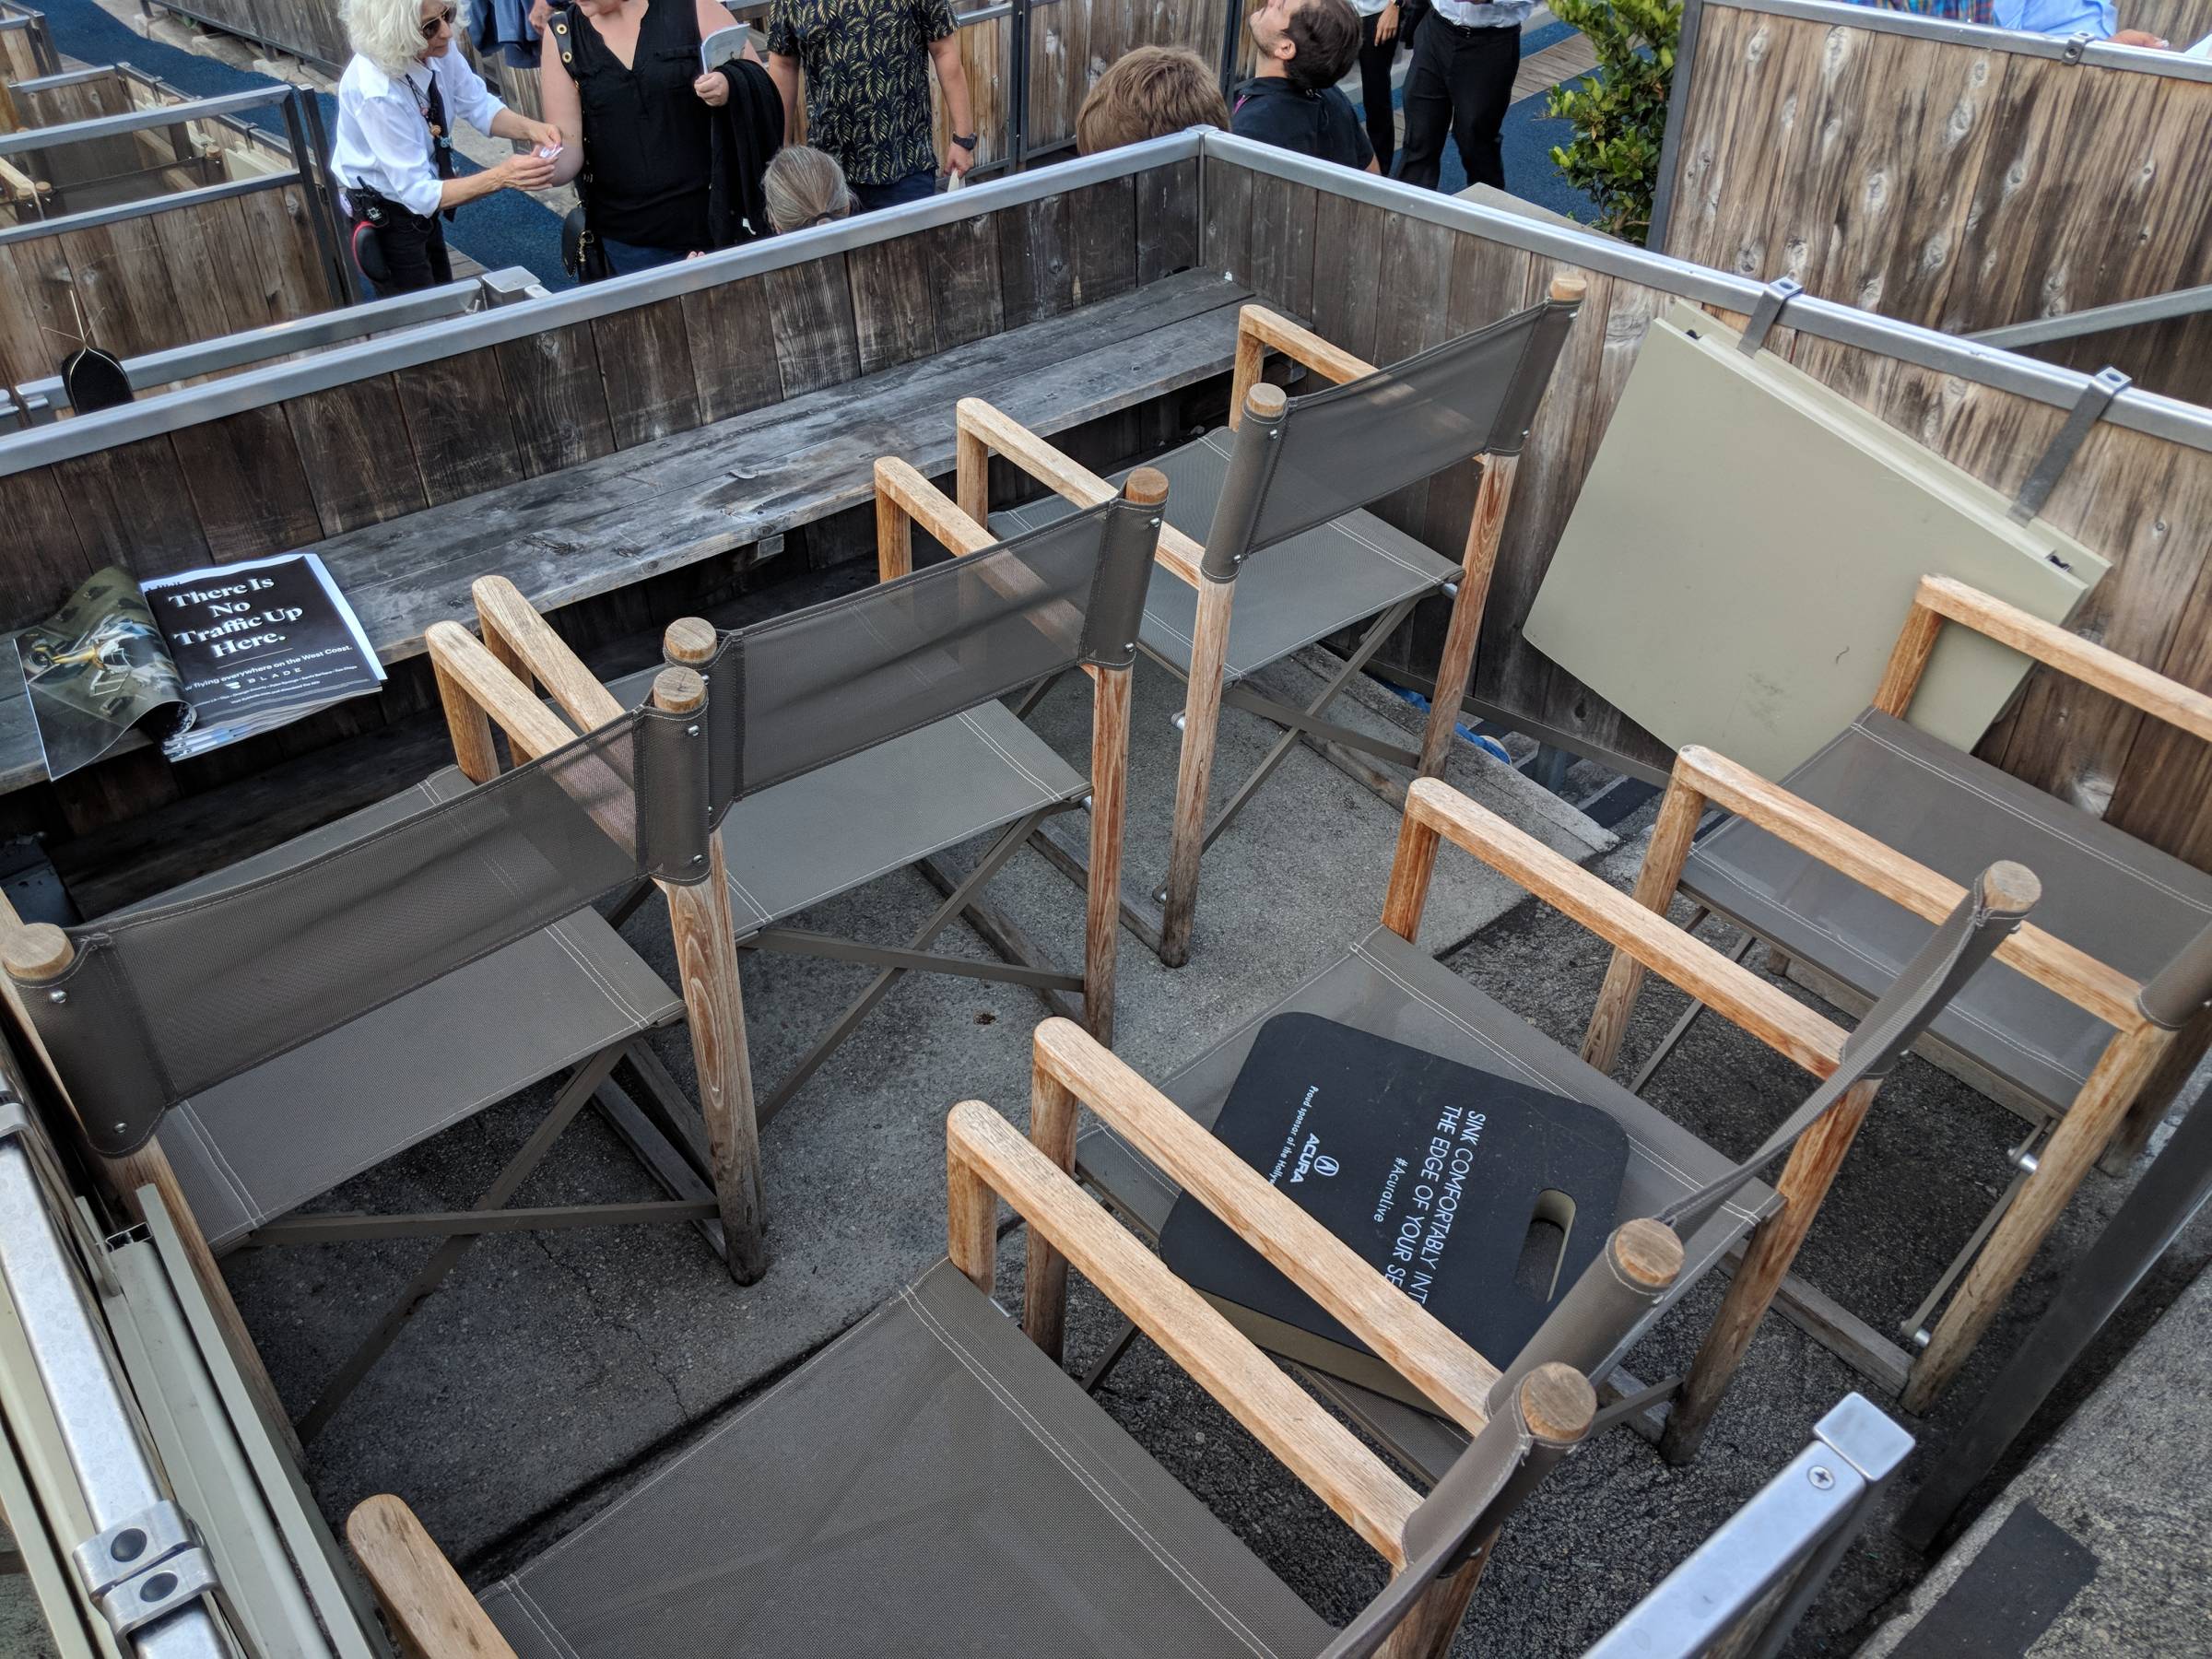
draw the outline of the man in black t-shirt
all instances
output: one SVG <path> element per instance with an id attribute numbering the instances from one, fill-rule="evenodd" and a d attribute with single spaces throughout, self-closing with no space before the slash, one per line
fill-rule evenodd
<path id="1" fill-rule="evenodd" d="M 1359 17 L 1347 0 L 1267 0 L 1249 19 L 1260 53 L 1256 76 L 1237 89 L 1230 128 L 1234 134 L 1351 168 L 1377 171 L 1372 148 L 1348 99 L 1335 86 L 1356 59 L 1362 36 Z"/>

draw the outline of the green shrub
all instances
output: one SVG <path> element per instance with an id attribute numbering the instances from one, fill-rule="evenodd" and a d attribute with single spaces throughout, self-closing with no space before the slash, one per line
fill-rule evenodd
<path id="1" fill-rule="evenodd" d="M 1599 207 L 1598 228 L 1641 244 L 1648 236 L 1681 16 L 1680 0 L 1549 0 L 1554 16 L 1580 30 L 1594 48 L 1597 70 L 1549 94 L 1548 114 L 1572 122 L 1577 133 L 1571 144 L 1552 149 L 1553 159 L 1568 182 L 1586 193 Z"/>

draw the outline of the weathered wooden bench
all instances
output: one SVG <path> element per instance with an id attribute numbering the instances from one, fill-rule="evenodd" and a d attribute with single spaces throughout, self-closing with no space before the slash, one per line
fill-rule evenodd
<path id="1" fill-rule="evenodd" d="M 961 395 L 989 395 L 1035 429 L 1063 431 L 1229 371 L 1234 349 L 1237 310 L 1250 288 L 1195 269 L 939 353 L 505 486 L 367 525 L 314 544 L 387 665 L 419 654 L 430 623 L 472 613 L 471 583 L 485 574 L 507 574 L 541 610 L 566 606 L 804 526 L 870 500 L 875 456 L 899 454 L 929 477 L 954 467 L 954 406 Z M 45 772 L 15 651 L 0 646 L 0 792 L 36 784 Z M 762 331 L 760 373 L 775 379 L 773 341 Z"/>

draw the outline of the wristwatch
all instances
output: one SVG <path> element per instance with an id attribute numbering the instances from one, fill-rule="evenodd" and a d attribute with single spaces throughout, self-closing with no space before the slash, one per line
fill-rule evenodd
<path id="1" fill-rule="evenodd" d="M 978 135 L 962 135 L 955 134 L 950 136 L 950 142 L 969 151 L 972 154 L 977 147 Z"/>

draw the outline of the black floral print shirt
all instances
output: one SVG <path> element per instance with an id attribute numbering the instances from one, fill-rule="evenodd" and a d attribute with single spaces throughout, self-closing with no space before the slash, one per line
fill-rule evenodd
<path id="1" fill-rule="evenodd" d="M 770 53 L 799 60 L 805 77 L 809 144 L 837 158 L 851 183 L 881 186 L 935 168 L 928 45 L 955 32 L 950 0 L 777 0 L 769 18 L 768 42 Z"/>

